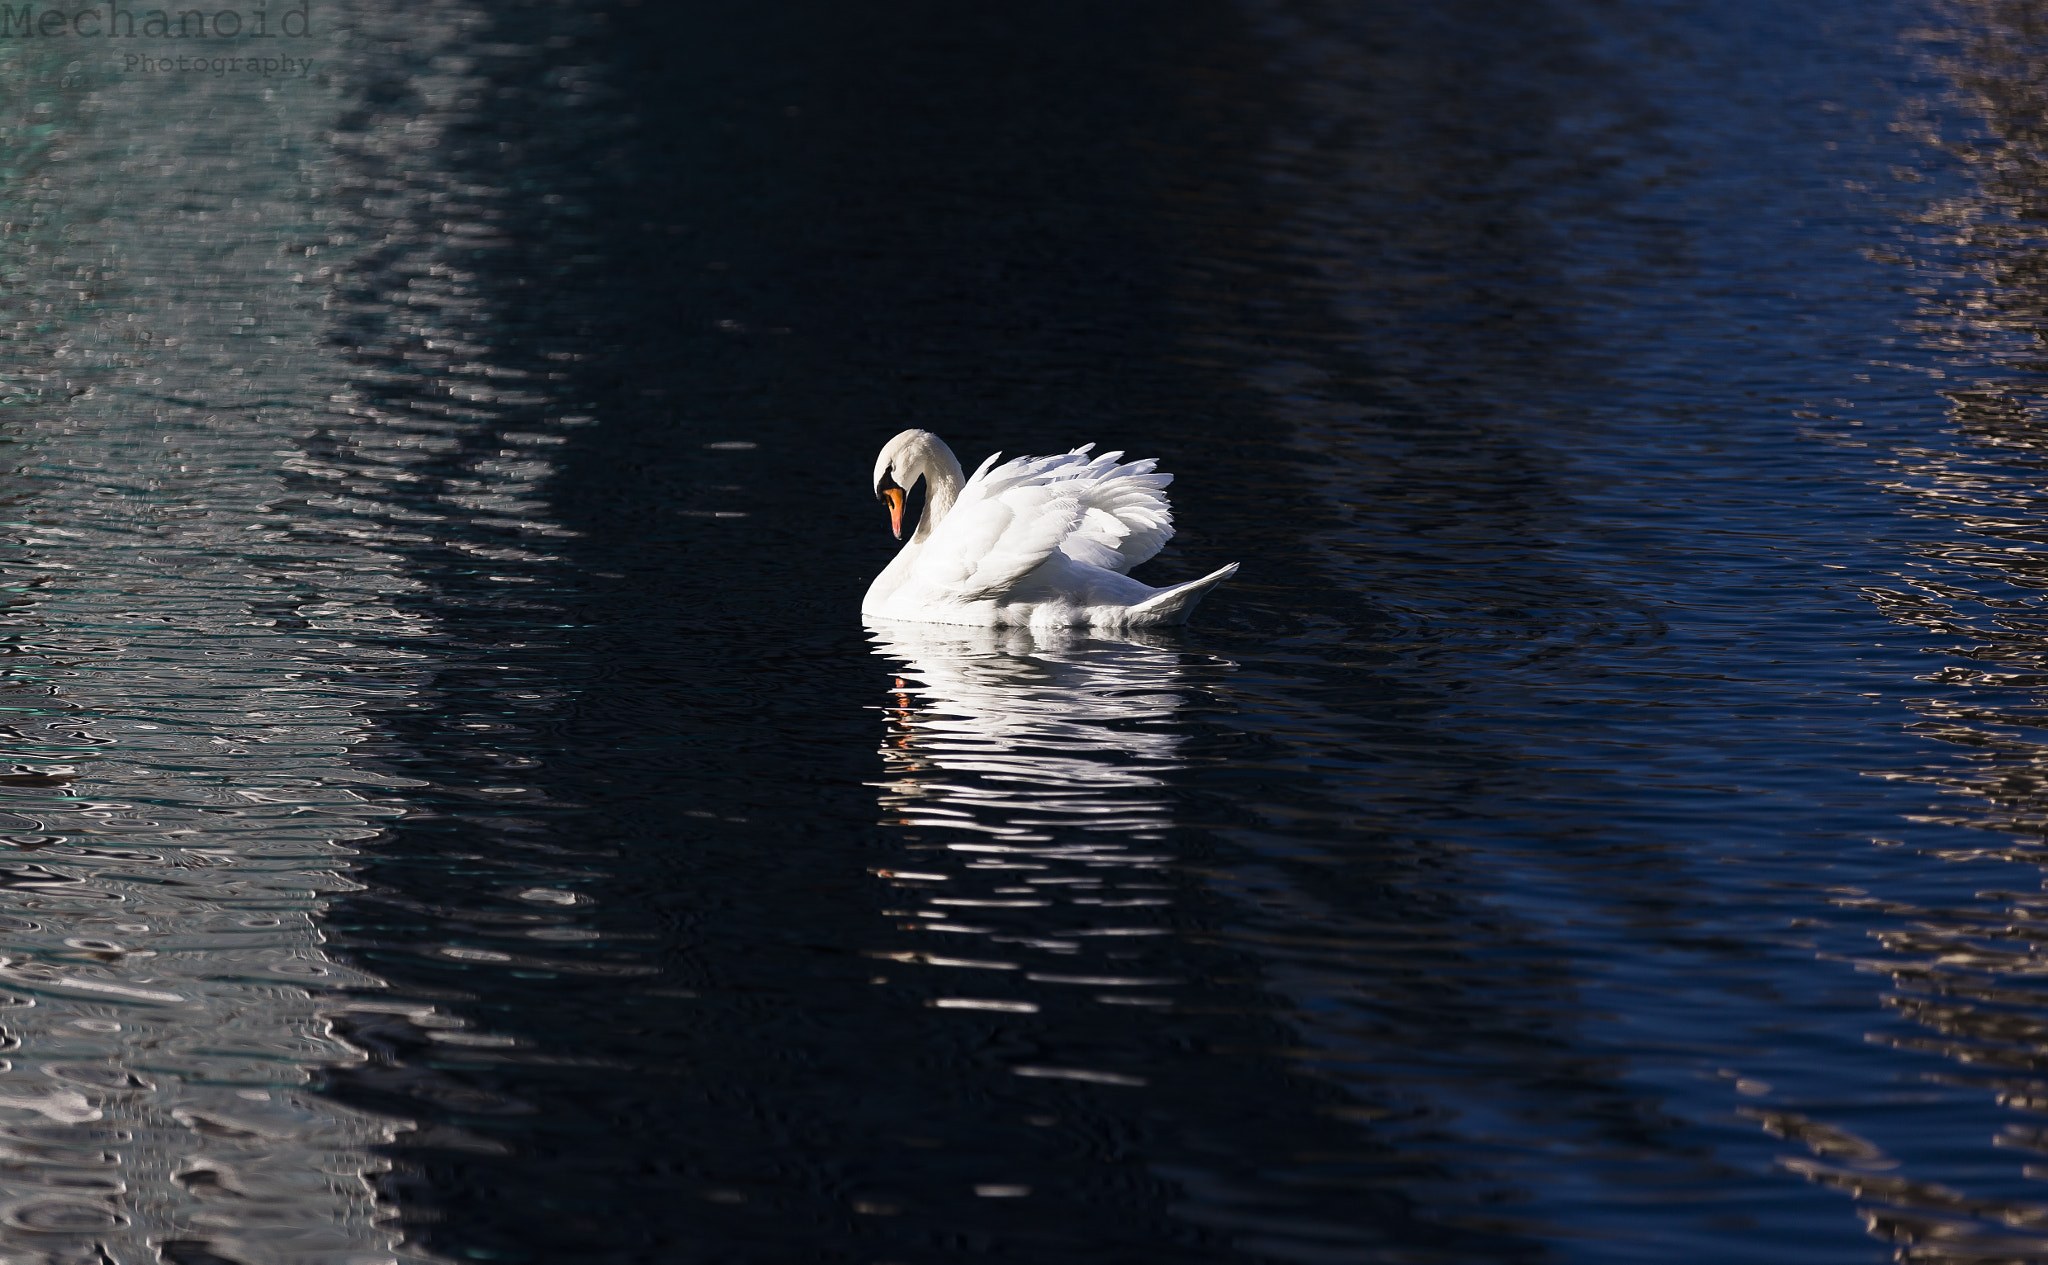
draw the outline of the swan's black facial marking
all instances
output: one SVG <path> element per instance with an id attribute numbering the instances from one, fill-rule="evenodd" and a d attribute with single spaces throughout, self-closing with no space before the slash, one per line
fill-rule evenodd
<path id="1" fill-rule="evenodd" d="M 884 473 L 881 483 L 877 489 L 877 497 L 887 505 L 891 515 L 892 531 L 897 539 L 902 539 L 904 512 L 907 499 L 907 492 L 895 482 L 892 471 Z"/>
<path id="2" fill-rule="evenodd" d="M 913 481 L 912 489 L 907 490 L 896 482 L 891 471 L 885 471 L 876 490 L 877 498 L 889 507 L 892 521 L 892 531 L 897 539 L 902 540 L 906 521 L 914 526 L 923 511 L 920 503 L 913 512 L 910 508 L 912 491 L 925 482 L 922 476 Z"/>

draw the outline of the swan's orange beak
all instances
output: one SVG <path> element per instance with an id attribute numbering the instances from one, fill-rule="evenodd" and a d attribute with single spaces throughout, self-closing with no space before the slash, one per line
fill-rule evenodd
<path id="1" fill-rule="evenodd" d="M 890 509 L 893 533 L 898 540 L 902 539 L 902 523 L 906 500 L 905 492 L 900 487 L 889 487 L 881 490 L 880 494 Z"/>

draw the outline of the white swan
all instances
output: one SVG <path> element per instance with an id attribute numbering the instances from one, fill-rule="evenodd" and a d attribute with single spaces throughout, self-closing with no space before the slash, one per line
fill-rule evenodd
<path id="1" fill-rule="evenodd" d="M 1157 589 L 1127 577 L 1128 569 L 1153 557 L 1172 536 L 1172 516 L 1163 490 L 1172 480 L 1149 459 L 1119 465 L 1120 452 L 1090 458 L 1093 443 L 1056 456 L 1019 458 L 995 467 L 999 453 L 989 456 L 968 480 L 950 447 L 930 432 L 915 428 L 898 434 L 882 449 L 874 470 L 874 491 L 890 507 L 893 529 L 900 540 L 906 496 L 921 477 L 927 484 L 927 505 L 912 537 L 868 589 L 861 613 L 874 618 L 981 627 L 1019 626 L 1119 629 L 1183 623 L 1205 593 L 1238 570 L 1234 563 L 1190 583 Z"/>

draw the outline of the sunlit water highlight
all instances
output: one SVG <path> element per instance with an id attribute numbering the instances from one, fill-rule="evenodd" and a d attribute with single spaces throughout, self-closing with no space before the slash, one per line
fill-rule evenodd
<path id="1" fill-rule="evenodd" d="M 320 918 L 335 893 L 352 890 L 355 849 L 403 808 L 392 792 L 422 784 L 357 758 L 376 710 L 403 708 L 426 673 L 431 623 L 396 604 L 419 587 L 402 552 L 436 516 L 392 494 L 475 432 L 489 404 L 414 419 L 354 405 L 380 376 L 336 330 L 348 321 L 395 326 L 399 310 L 431 337 L 437 310 L 461 309 L 460 282 L 425 243 L 392 269 L 398 293 L 350 294 L 333 283 L 368 246 L 398 254 L 390 225 L 427 212 L 459 217 L 447 194 L 382 178 L 392 152 L 431 146 L 428 118 L 379 118 L 351 98 L 380 36 L 418 52 L 450 41 L 464 14 L 446 9 L 418 18 L 359 11 L 352 29 L 294 45 L 320 69 L 306 82 L 87 74 L 60 43 L 10 45 L 0 77 L 8 140 L 0 307 L 9 319 L 4 434 L 15 460 L 8 481 L 7 775 L 4 964 L 11 1066 L 0 1083 L 0 1211 L 11 1261 L 366 1262 L 416 1259 L 376 1187 L 391 1165 L 375 1148 L 418 1129 L 414 1120 L 348 1109 L 312 1091 L 323 1073 L 374 1062 L 336 1031 L 383 1014 L 450 1041 L 493 1043 L 425 1002 L 375 1000 L 383 982 L 331 955 Z M 494 445 L 448 502 L 468 518 L 501 519 L 547 463 Z M 446 74 L 418 81 L 426 97 L 461 86 Z M 450 358 L 410 369 L 475 372 Z"/>

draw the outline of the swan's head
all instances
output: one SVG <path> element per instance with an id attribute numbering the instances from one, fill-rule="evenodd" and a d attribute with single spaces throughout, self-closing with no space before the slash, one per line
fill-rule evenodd
<path id="1" fill-rule="evenodd" d="M 908 495 L 920 479 L 928 479 L 926 519 L 930 519 L 941 501 L 949 506 L 962 481 L 962 472 L 957 459 L 947 445 L 935 435 L 922 429 L 909 429 L 898 434 L 884 446 L 875 463 L 873 482 L 876 497 L 889 506 L 894 534 L 900 540 L 903 535 L 903 519 Z"/>

